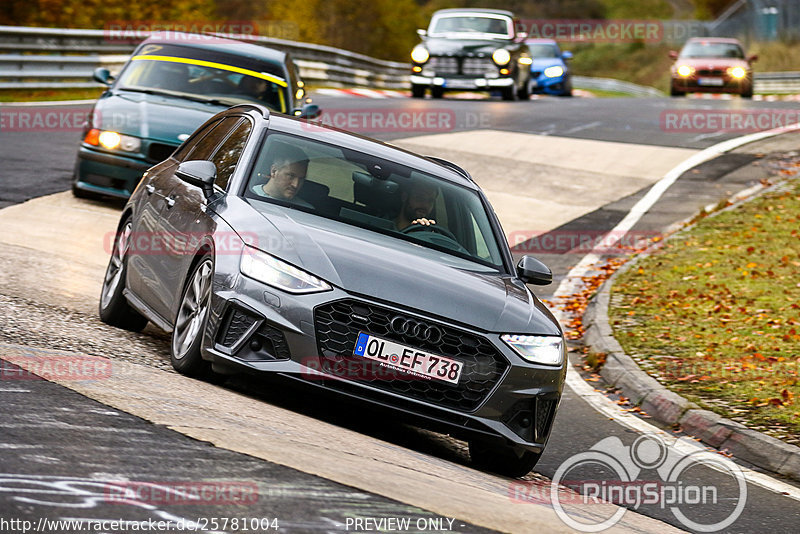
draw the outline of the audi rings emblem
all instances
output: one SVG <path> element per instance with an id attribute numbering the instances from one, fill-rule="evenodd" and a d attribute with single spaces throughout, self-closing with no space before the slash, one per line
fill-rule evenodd
<path id="1" fill-rule="evenodd" d="M 443 332 L 439 327 L 419 322 L 412 319 L 408 319 L 400 316 L 395 316 L 390 323 L 391 330 L 397 334 L 436 344 L 440 342 L 443 336 Z"/>

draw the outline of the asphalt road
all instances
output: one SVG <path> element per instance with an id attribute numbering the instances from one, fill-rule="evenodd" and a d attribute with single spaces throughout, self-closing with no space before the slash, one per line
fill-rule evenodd
<path id="1" fill-rule="evenodd" d="M 449 121 L 421 131 L 372 132 L 375 137 L 388 140 L 414 135 L 466 130 L 476 127 L 575 138 L 689 148 L 703 148 L 742 133 L 696 132 L 671 133 L 664 130 L 662 113 L 683 109 L 706 111 L 749 109 L 791 109 L 790 103 L 679 99 L 567 99 L 545 98 L 527 102 L 507 102 L 451 99 L 418 101 L 407 99 L 381 99 L 320 97 L 315 99 L 328 113 L 373 110 L 380 112 L 444 110 Z M 77 134 L 71 132 L 0 132 L 0 207 L 68 188 Z M 645 232 L 661 232 L 668 226 L 696 212 L 698 208 L 725 197 L 763 178 L 766 167 L 751 165 L 757 157 L 745 154 L 737 159 L 731 158 L 681 178 L 636 229 Z M 538 473 L 551 478 L 561 464 L 577 452 L 587 451 L 602 438 L 616 436 L 628 447 L 638 438 L 631 431 L 601 416 L 580 398 L 566 390 L 548 449 L 537 467 Z M 800 503 L 749 484 L 746 508 L 736 522 L 724 530 L 734 532 L 793 532 L 800 523 Z M 432 444 L 429 437 L 403 431 L 387 431 L 385 426 L 366 427 L 322 410 L 312 415 L 344 426 L 353 425 L 361 432 L 379 435 L 425 453 L 459 461 L 459 453 Z M 555 231 L 609 230 L 644 192 L 640 191 L 601 208 L 569 223 Z M 556 283 L 538 293 L 545 298 L 581 254 L 566 251 L 559 254 L 538 254 L 553 268 Z M 693 475 L 695 479 L 727 491 L 725 499 L 732 499 L 730 478 L 700 466 Z M 729 505 L 697 507 L 690 513 L 700 523 L 714 523 L 732 512 Z M 136 471 L 136 461 L 130 467 L 133 476 L 147 476 L 149 480 L 167 480 L 193 475 L 165 469 L 163 464 L 149 465 L 150 471 Z M 638 511 L 683 528 L 669 509 L 656 506 L 644 506 Z M 99 458 L 109 455 L 108 464 L 120 466 L 125 463 L 105 448 L 97 452 Z M 44 438 L 36 436 L 16 436 L 12 443 L 41 443 Z M 246 380 L 228 386 L 247 392 L 258 388 Z M 87 477 L 90 473 L 71 467 L 62 472 L 64 476 Z M 68 439 L 69 432 L 54 426 L 52 433 L 60 440 Z M 5 401 L 19 394 L 2 390 L 0 396 Z M 285 407 L 295 410 L 305 410 L 302 405 L 290 403 Z M 316 505 L 311 502 L 298 505 L 300 511 Z M 136 428 L 136 422 L 124 418 L 126 427 Z M 19 472 L 38 476 L 44 473 L 33 470 Z M 286 403 L 280 399 L 265 398 L 268 402 Z M 41 405 L 42 412 L 54 408 Z M 15 470 L 4 467 L 4 471 L 14 474 Z M 10 466 L 21 465 L 10 459 Z M 175 435 L 163 439 L 181 439 Z"/>

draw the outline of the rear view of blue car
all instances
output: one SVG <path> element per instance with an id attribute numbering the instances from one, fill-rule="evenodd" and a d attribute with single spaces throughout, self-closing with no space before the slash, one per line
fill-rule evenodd
<path id="1" fill-rule="evenodd" d="M 526 43 L 532 60 L 531 69 L 530 94 L 547 94 L 561 96 L 572 96 L 572 85 L 571 76 L 566 61 L 572 58 L 571 52 L 567 51 L 562 52 L 555 40 L 545 39 L 528 39 Z"/>

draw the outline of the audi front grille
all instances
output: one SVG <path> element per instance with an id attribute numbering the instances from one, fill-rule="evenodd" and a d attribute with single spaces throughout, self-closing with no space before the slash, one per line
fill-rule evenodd
<path id="1" fill-rule="evenodd" d="M 503 375 L 509 364 L 489 341 L 481 336 L 434 321 L 407 313 L 351 299 L 344 299 L 315 308 L 315 328 L 322 369 L 331 370 L 334 375 L 342 376 L 336 369 L 346 368 L 345 378 L 437 405 L 467 412 L 477 409 Z M 410 376 L 400 372 L 376 375 L 373 370 L 375 362 L 355 357 L 353 353 L 359 331 L 458 360 L 464 365 L 459 384 L 454 384 Z"/>

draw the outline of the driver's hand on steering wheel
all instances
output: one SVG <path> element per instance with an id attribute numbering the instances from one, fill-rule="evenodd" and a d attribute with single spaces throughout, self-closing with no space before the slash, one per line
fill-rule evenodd
<path id="1" fill-rule="evenodd" d="M 422 218 L 412 220 L 411 225 L 417 224 L 425 226 L 434 225 L 436 224 L 436 221 L 432 219 Z"/>

